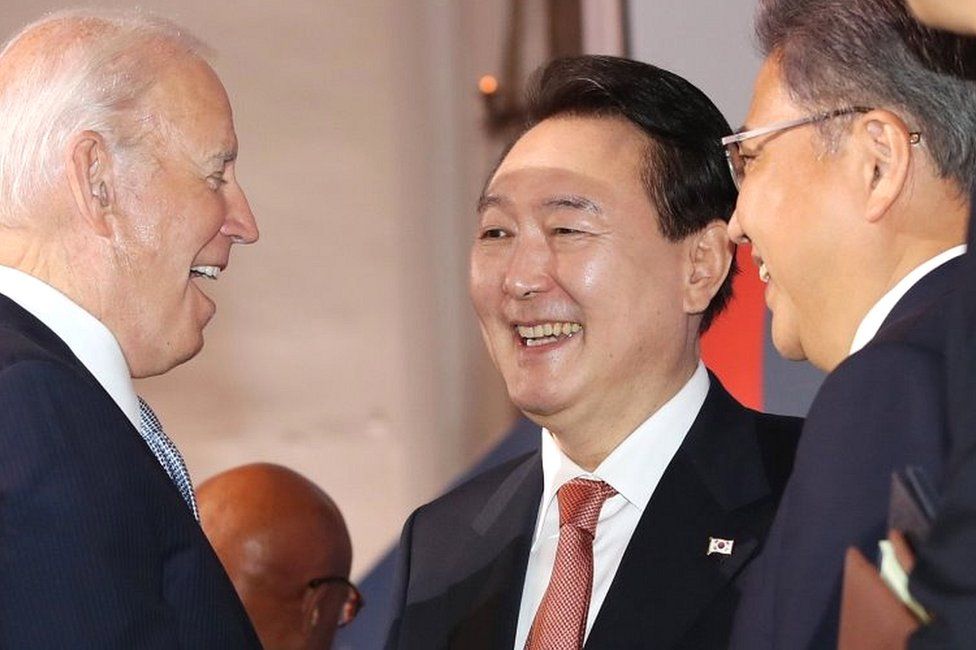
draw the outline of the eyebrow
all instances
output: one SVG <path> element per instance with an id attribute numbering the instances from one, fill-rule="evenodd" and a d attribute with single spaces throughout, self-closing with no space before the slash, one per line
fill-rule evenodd
<path id="1" fill-rule="evenodd" d="M 481 214 L 488 209 L 493 207 L 497 207 L 501 205 L 505 202 L 503 198 L 497 195 L 491 194 L 482 194 L 479 198 L 477 204 L 477 213 Z"/>
<path id="2" fill-rule="evenodd" d="M 585 197 L 577 195 L 558 195 L 550 198 L 544 201 L 542 205 L 548 208 L 557 208 L 566 207 L 587 212 L 594 215 L 598 215 L 602 214 L 602 210 L 598 204 L 591 200 Z"/>
<path id="3" fill-rule="evenodd" d="M 236 149 L 228 149 L 217 153 L 209 157 L 208 160 L 217 163 L 225 164 L 236 160 L 238 154 Z"/>
<path id="4" fill-rule="evenodd" d="M 604 213 L 597 203 L 585 197 L 577 195 L 559 195 L 548 198 L 541 203 L 544 208 L 569 208 L 584 211 L 594 215 L 600 215 Z M 479 199 L 477 205 L 477 213 L 481 214 L 490 208 L 502 206 L 509 202 L 506 198 L 493 194 L 483 194 Z"/>

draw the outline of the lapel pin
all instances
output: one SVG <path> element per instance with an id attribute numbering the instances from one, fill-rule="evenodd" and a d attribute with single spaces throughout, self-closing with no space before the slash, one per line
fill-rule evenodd
<path id="1" fill-rule="evenodd" d="M 715 553 L 726 555 L 732 555 L 734 540 L 709 537 L 709 544 L 706 556 Z"/>

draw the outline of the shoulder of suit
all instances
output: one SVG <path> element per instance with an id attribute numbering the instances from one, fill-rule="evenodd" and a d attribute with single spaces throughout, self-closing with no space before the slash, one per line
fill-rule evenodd
<path id="1" fill-rule="evenodd" d="M 49 361 L 63 364 L 63 359 L 46 348 L 25 333 L 17 329 L 0 326 L 0 370 L 20 362 L 29 361 Z"/>
<path id="2" fill-rule="evenodd" d="M 757 434 L 761 441 L 773 444 L 781 444 L 788 447 L 795 447 L 801 432 L 804 421 L 802 417 L 775 414 L 755 411 L 755 423 Z"/>
<path id="3" fill-rule="evenodd" d="M 849 444 L 894 444 L 898 438 L 938 438 L 944 426 L 946 369 L 943 354 L 907 341 L 884 340 L 874 342 L 848 358 L 830 373 L 821 386 L 810 408 L 804 434 L 824 443 L 842 436 Z"/>
<path id="4" fill-rule="evenodd" d="M 53 382 L 66 386 L 72 384 L 85 391 L 101 389 L 96 381 L 74 357 L 66 356 L 59 351 L 37 341 L 29 334 L 17 329 L 0 325 L 0 376 L 7 390 L 29 383 L 47 385 Z M 70 355 L 70 351 L 65 348 L 66 354 Z"/>
<path id="5" fill-rule="evenodd" d="M 744 406 L 724 388 L 717 378 L 712 376 L 715 402 L 712 406 L 713 418 L 717 418 L 724 423 L 741 429 L 739 441 L 744 445 L 747 436 L 755 441 L 755 448 L 759 459 L 763 466 L 768 483 L 773 492 L 780 493 L 791 472 L 804 421 L 799 417 L 761 412 Z"/>
<path id="6" fill-rule="evenodd" d="M 817 398 L 835 392 L 840 388 L 851 389 L 857 394 L 891 385 L 917 386 L 918 390 L 925 390 L 926 386 L 918 386 L 923 377 L 942 373 L 945 360 L 943 349 L 931 347 L 926 340 L 910 337 L 885 336 L 876 339 L 863 348 L 840 363 L 827 377 L 818 393 Z"/>
<path id="7" fill-rule="evenodd" d="M 14 395 L 25 390 L 31 391 L 42 390 L 49 394 L 53 390 L 57 395 L 78 394 L 87 403 L 98 402 L 99 385 L 92 377 L 64 359 L 41 348 L 20 355 L 21 351 L 0 347 L 0 390 Z M 24 404 L 27 409 L 35 408 L 33 404 Z"/>
<path id="8" fill-rule="evenodd" d="M 501 485 L 514 471 L 532 469 L 524 467 L 528 463 L 537 463 L 541 474 L 541 457 L 539 451 L 533 451 L 518 456 L 487 469 L 454 487 L 439 497 L 417 509 L 416 514 L 427 514 L 443 511 L 463 511 L 470 507 L 482 507 L 486 499 L 498 489 Z"/>
<path id="9" fill-rule="evenodd" d="M 795 448 L 803 423 L 803 418 L 794 416 L 767 413 L 747 407 L 741 403 L 727 391 L 717 377 L 712 375 L 712 395 L 723 414 L 722 419 L 729 420 L 736 418 L 741 418 L 743 423 L 747 423 L 755 432 L 760 446 L 770 445 L 787 449 Z"/>

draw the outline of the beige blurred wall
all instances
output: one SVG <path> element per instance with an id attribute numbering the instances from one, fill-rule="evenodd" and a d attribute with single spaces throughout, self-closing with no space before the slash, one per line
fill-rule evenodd
<path id="1" fill-rule="evenodd" d="M 180 22 L 218 50 L 217 68 L 232 98 L 240 144 L 238 172 L 259 221 L 262 240 L 254 247 L 236 248 L 228 270 L 210 290 L 219 307 L 200 357 L 168 374 L 138 385 L 183 451 L 195 481 L 241 463 L 262 460 L 284 463 L 311 477 L 338 501 L 349 523 L 355 546 L 354 574 L 360 574 L 394 540 L 408 511 L 437 492 L 508 426 L 514 414 L 485 354 L 466 294 L 467 250 L 474 231 L 474 201 L 501 144 L 483 135 L 481 104 L 474 87 L 479 74 L 499 69 L 507 2 L 500 0 L 242 0 L 229 4 L 194 0 L 144 0 L 140 5 Z M 46 11 L 72 4 L 45 0 L 3 0 L 0 28 L 5 40 L 15 29 Z M 544 16 L 539 0 L 526 0 L 529 66 L 545 57 Z M 127 6 L 127 2 L 101 2 L 105 6 Z"/>

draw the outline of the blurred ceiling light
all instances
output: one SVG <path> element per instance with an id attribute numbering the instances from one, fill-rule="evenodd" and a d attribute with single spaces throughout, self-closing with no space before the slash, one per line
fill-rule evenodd
<path id="1" fill-rule="evenodd" d="M 484 95 L 493 95 L 498 89 L 499 83 L 496 77 L 487 73 L 481 77 L 478 82 L 478 90 Z"/>

